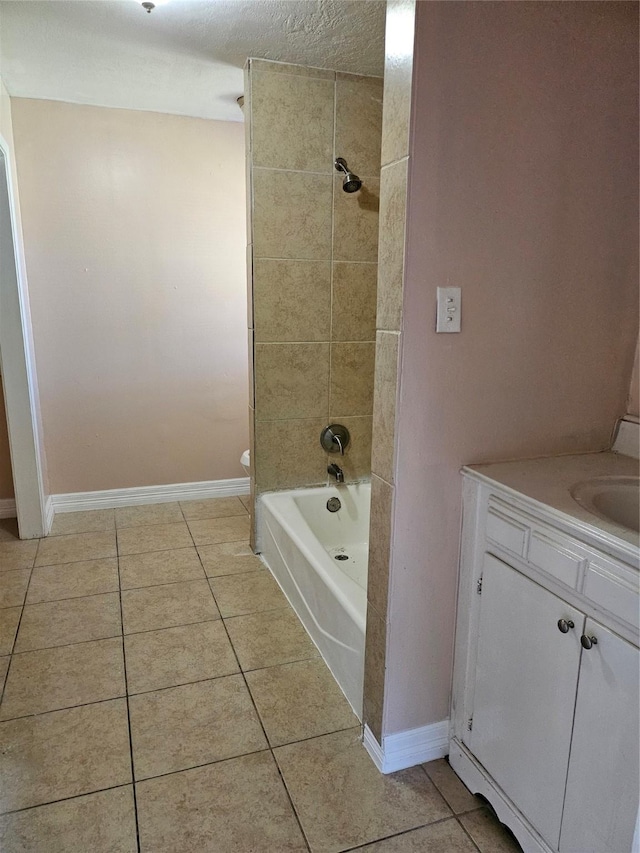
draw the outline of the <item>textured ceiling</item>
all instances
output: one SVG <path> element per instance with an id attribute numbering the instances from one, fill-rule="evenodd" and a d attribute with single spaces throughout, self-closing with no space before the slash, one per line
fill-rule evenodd
<path id="1" fill-rule="evenodd" d="M 355 73 L 381 75 L 383 71 L 385 3 L 378 0 L 163 0 L 150 15 L 134 0 L 0 0 L 0 73 L 11 96 L 50 99 L 103 106 L 149 110 L 226 120 L 242 120 L 235 100 L 243 91 L 242 69 L 248 56 L 323 67 Z"/>

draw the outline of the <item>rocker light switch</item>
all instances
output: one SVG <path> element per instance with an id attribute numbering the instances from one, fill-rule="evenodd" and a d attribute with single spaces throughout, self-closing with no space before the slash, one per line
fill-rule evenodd
<path id="1" fill-rule="evenodd" d="M 436 332 L 441 333 L 449 333 L 460 332 L 461 328 L 461 288 L 457 287 L 437 287 L 437 309 Z"/>

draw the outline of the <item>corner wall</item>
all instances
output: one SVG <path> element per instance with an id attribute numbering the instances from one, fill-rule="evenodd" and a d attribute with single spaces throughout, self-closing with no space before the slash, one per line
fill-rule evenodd
<path id="1" fill-rule="evenodd" d="M 155 113 L 92 107 L 52 101 L 13 99 L 12 104 L 25 248 L 51 492 L 63 493 L 223 479 L 243 476 L 239 458 L 248 445 L 245 322 L 245 212 L 243 130 L 241 122 L 220 122 Z"/>
<path id="2" fill-rule="evenodd" d="M 255 431 L 252 443 L 252 478 L 257 492 L 326 483 L 328 461 L 337 461 L 349 482 L 369 476 L 370 467 L 376 295 L 382 79 L 251 59 L 246 77 L 245 116 L 249 131 L 247 154 L 250 184 L 249 319 L 250 352 L 254 363 L 254 393 L 250 414 Z M 344 457 L 327 457 L 319 442 L 322 427 L 338 420 L 351 432 L 351 443 Z M 365 182 L 360 192 L 346 194 L 333 160 L 340 155 Z"/>
<path id="3" fill-rule="evenodd" d="M 382 402 L 380 416 L 395 436 L 386 456 L 395 500 L 390 508 L 388 600 L 385 643 L 371 643 L 386 652 L 383 708 L 377 714 L 383 736 L 445 720 L 449 714 L 461 508 L 460 466 L 469 463 L 603 450 L 609 446 L 615 422 L 625 411 L 638 330 L 638 78 L 637 5 L 630 3 L 435 3 L 417 3 L 406 245 L 401 289 L 400 380 L 396 409 Z M 462 289 L 462 333 L 457 335 L 434 334 L 437 285 L 459 285 Z M 394 383 L 381 364 L 375 377 L 389 386 L 380 399 L 393 400 Z"/>

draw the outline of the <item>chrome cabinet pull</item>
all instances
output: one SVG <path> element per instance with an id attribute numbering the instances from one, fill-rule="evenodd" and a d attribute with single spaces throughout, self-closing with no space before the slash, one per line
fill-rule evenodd
<path id="1" fill-rule="evenodd" d="M 575 627 L 573 620 L 559 619 L 557 625 L 559 630 L 564 634 L 568 633 L 569 630 Z"/>
<path id="2" fill-rule="evenodd" d="M 588 650 L 592 648 L 592 646 L 598 643 L 597 637 L 593 636 L 582 635 L 580 639 L 581 644 L 584 649 Z"/>

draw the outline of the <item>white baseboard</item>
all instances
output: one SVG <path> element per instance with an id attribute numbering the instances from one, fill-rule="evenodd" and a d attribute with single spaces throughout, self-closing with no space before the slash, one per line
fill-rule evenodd
<path id="1" fill-rule="evenodd" d="M 0 499 L 0 519 L 11 518 L 16 518 L 16 508 L 15 499 Z"/>
<path id="2" fill-rule="evenodd" d="M 157 503 L 248 495 L 250 492 L 249 477 L 232 479 L 120 489 L 51 495 L 52 510 L 56 513 L 112 508 Z"/>
<path id="3" fill-rule="evenodd" d="M 447 719 L 433 724 L 383 737 L 383 742 L 381 746 L 367 725 L 364 728 L 363 743 L 374 763 L 381 773 L 386 774 L 446 756 L 449 750 L 449 720 Z"/>
<path id="4" fill-rule="evenodd" d="M 48 535 L 51 529 L 53 523 L 55 512 L 53 500 L 51 495 L 46 497 L 45 506 L 45 535 Z"/>

